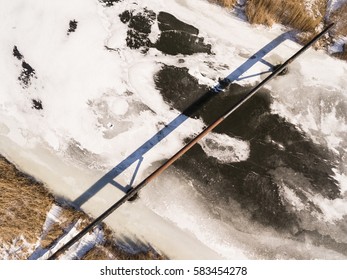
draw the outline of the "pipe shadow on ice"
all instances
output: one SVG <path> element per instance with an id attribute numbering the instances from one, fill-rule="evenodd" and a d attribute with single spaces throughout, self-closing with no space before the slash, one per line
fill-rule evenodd
<path id="1" fill-rule="evenodd" d="M 249 78 L 247 77 L 242 77 L 243 74 L 254 66 L 258 62 L 265 64 L 271 68 L 267 72 L 271 72 L 273 67 L 270 63 L 263 59 L 265 56 L 288 39 L 292 39 L 292 32 L 287 32 L 282 34 L 270 42 L 257 52 L 254 54 L 241 65 L 226 77 L 220 80 L 218 84 L 203 94 L 199 93 L 196 100 L 174 119 L 136 150 L 92 185 L 83 193 L 72 202 L 76 207 L 80 207 L 108 184 L 110 184 L 125 192 L 130 190 L 146 153 L 158 144 L 190 117 L 192 117 L 202 106 L 206 104 L 217 94 L 225 90 L 232 82 Z M 138 161 L 135 171 L 128 185 L 124 186 L 118 183 L 115 179 L 137 161 Z M 261 75 L 266 72 L 262 72 L 255 75 Z"/>

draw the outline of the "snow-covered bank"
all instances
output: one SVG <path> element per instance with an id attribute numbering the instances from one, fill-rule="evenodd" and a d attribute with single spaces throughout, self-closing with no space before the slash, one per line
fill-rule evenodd
<path id="1" fill-rule="evenodd" d="M 100 2 L 90 0 L 56 1 L 48 4 L 47 1 L 10 0 L 1 2 L 1 40 L 0 57 L 5 62 L 0 65 L 0 116 L 0 152 L 31 174 L 43 181 L 56 194 L 74 202 L 87 193 L 88 198 L 77 206 L 96 217 L 123 194 L 111 180 L 99 188 L 92 188 L 104 174 L 116 166 L 115 172 L 125 166 L 123 173 L 113 180 L 124 186 L 131 182 L 138 160 L 142 162 L 134 183 L 138 182 L 164 159 L 169 157 L 182 146 L 186 138 L 200 131 L 204 125 L 202 119 L 188 119 L 158 143 L 153 141 L 146 146 L 142 145 L 177 116 L 179 112 L 166 103 L 156 86 L 154 75 L 165 65 L 184 67 L 203 85 L 214 86 L 219 78 L 234 73 L 239 85 L 251 85 L 263 78 L 270 65 L 282 62 L 300 48 L 286 36 L 280 36 L 287 31 L 279 25 L 271 29 L 258 27 L 254 28 L 220 8 L 205 1 L 119 1 L 111 7 L 104 7 Z M 267 251 L 271 251 L 270 257 L 287 258 L 344 258 L 343 254 L 317 246 L 308 253 L 301 252 L 307 245 L 277 233 L 272 229 L 255 224 L 238 202 L 230 198 L 234 212 L 221 211 L 220 219 L 216 218 L 193 187 L 193 180 L 173 171 L 166 173 L 145 190 L 137 202 L 123 206 L 106 221 L 117 234 L 150 243 L 156 249 L 173 259 L 266 258 Z M 274 100 L 272 110 L 308 134 L 314 141 L 325 145 L 341 157 L 336 172 L 341 189 L 345 190 L 346 162 L 345 150 L 346 144 L 346 83 L 347 65 L 322 53 L 310 50 L 290 67 L 288 75 L 271 83 L 268 87 Z M 142 14 L 151 14 L 148 9 L 157 14 L 162 10 L 199 29 L 199 37 L 212 46 L 212 54 L 204 53 L 168 55 L 156 48 L 130 49 L 126 43 L 134 29 L 130 23 L 120 21 L 119 14 L 128 11 L 142 20 Z M 253 149 L 248 142 L 222 134 L 214 134 L 201 145 L 208 156 L 224 163 L 246 161 Z M 347 209 L 344 205 L 346 197 L 329 200 L 315 196 L 311 200 L 326 211 L 321 219 L 327 218 L 332 223 L 345 217 Z M 298 213 L 303 203 L 284 185 L 282 197 L 297 205 Z M 154 42 L 160 34 L 158 23 L 152 23 L 148 38 Z M 78 23 L 74 32 L 68 32 L 71 20 Z M 231 225 L 222 220 L 234 215 Z M 277 170 L 276 177 L 281 182 L 281 172 Z M 250 59 L 256 53 L 264 57 Z M 127 157 L 137 150 L 132 159 Z M 331 103 L 341 109 L 335 110 Z M 328 215 L 336 210 L 338 214 Z"/>
<path id="2" fill-rule="evenodd" d="M 217 259 L 222 258 L 218 253 L 214 252 L 185 231 L 180 230 L 171 222 L 164 219 L 147 208 L 140 201 L 130 205 L 126 205 L 114 214 L 109 217 L 106 222 L 115 232 L 119 239 L 127 238 L 136 242 L 140 241 L 146 244 L 151 244 L 152 247 L 166 254 L 169 258 L 178 259 Z M 23 150 L 14 143 L 9 141 L 3 137 L 0 137 L 1 148 L 3 153 L 12 161 L 16 163 L 20 168 L 29 172 L 47 184 L 51 191 L 68 201 L 72 201 L 103 175 L 101 172 L 84 170 L 65 163 L 58 158 L 47 149 L 39 147 Z M 108 185 L 92 200 L 85 203 L 81 209 L 93 216 L 97 216 L 105 210 L 121 196 L 120 191 L 109 185 Z M 78 184 L 80 192 L 73 191 Z M 54 169 L 50 168 L 54 165 Z"/>

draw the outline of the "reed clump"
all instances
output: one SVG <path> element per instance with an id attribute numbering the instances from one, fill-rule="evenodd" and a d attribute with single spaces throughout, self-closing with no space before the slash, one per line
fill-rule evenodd
<path id="1" fill-rule="evenodd" d="M 9 243 L 21 236 L 28 242 L 35 242 L 39 237 L 42 231 L 42 227 L 46 219 L 46 214 L 52 206 L 54 199 L 52 195 L 44 188 L 42 184 L 28 175 L 18 171 L 14 165 L 7 161 L 4 157 L 0 156 L 0 190 L 1 194 L 0 199 L 0 222 L 1 226 L 0 237 L 1 242 Z"/>
<path id="2" fill-rule="evenodd" d="M 280 23 L 286 25 L 304 32 L 314 32 L 316 28 L 322 20 L 323 16 L 320 12 L 314 13 L 308 12 L 302 0 L 287 0 L 289 1 L 281 0 L 247 0 L 245 12 L 248 19 L 250 23 L 255 24 L 262 24 L 270 26 L 276 23 Z"/>

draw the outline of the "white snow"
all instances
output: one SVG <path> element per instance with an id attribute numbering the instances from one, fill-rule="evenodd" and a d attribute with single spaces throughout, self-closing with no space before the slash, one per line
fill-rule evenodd
<path id="1" fill-rule="evenodd" d="M 232 138 L 224 134 L 211 133 L 201 140 L 200 143 L 204 151 L 207 155 L 215 158 L 219 161 L 223 163 L 227 163 L 236 162 L 247 160 L 249 156 L 250 150 L 249 143 L 240 140 L 235 138 Z"/>
<path id="2" fill-rule="evenodd" d="M 315 16 L 315 14 L 313 10 L 313 7 L 315 3 L 315 0 L 305 0 L 304 3 L 305 8 L 308 13 L 313 16 Z"/>
<path id="3" fill-rule="evenodd" d="M 295 192 L 284 184 L 283 185 L 281 191 L 282 198 L 286 200 L 286 203 L 291 204 L 293 208 L 295 208 L 296 211 L 304 210 L 305 209 L 305 205 L 301 200 L 295 193 Z"/>
<path id="4" fill-rule="evenodd" d="M 1 242 L 0 249 L 0 259 L 3 260 L 15 260 L 22 259 L 25 252 L 29 252 L 30 253 L 33 249 L 33 244 L 29 242 L 21 235 L 11 240 L 13 241 L 9 244 L 5 242 Z"/>
<path id="5" fill-rule="evenodd" d="M 95 228 L 92 232 L 87 234 L 83 237 L 77 242 L 64 254 L 59 257 L 59 259 L 71 260 L 74 259 L 79 259 L 87 252 L 93 247 L 97 244 L 102 242 L 103 238 L 103 233 L 101 229 Z M 71 229 L 64 237 L 59 240 L 55 246 L 46 252 L 40 257 L 38 259 L 46 260 L 48 258 L 58 249 L 76 235 L 79 231 L 81 220 L 78 220 Z"/>
<path id="6" fill-rule="evenodd" d="M 49 231 L 51 227 L 54 223 L 59 222 L 59 218 L 61 214 L 62 208 L 59 206 L 54 204 L 50 210 L 47 214 L 47 216 L 45 222 L 43 226 L 43 234 L 41 235 L 44 235 Z"/>
<path id="7" fill-rule="evenodd" d="M 311 199 L 316 205 L 320 205 L 319 206 L 323 213 L 319 215 L 321 220 L 323 220 L 326 222 L 333 223 L 337 221 L 342 219 L 347 216 L 346 201 L 345 199 L 339 199 L 331 200 L 323 197 L 319 195 L 317 195 Z"/>
<path id="8" fill-rule="evenodd" d="M 39 239 L 36 244 L 37 245 L 35 249 L 31 254 L 29 258 L 31 260 L 46 259 L 52 255 L 59 248 L 68 241 L 80 231 L 81 225 L 81 219 L 74 223 L 64 235 L 61 239 L 50 248 L 43 248 L 39 245 L 41 241 L 49 231 L 53 225 L 53 224 L 62 222 L 61 217 L 62 208 L 59 206 L 54 204 L 51 209 L 47 214 L 46 220 L 43 226 L 42 233 Z M 103 231 L 97 228 L 93 230 L 93 232 L 87 234 L 73 246 L 63 255 L 59 259 L 81 259 L 85 253 L 89 251 L 94 245 L 103 242 Z"/>
<path id="9" fill-rule="evenodd" d="M 341 191 L 341 194 L 345 196 L 347 193 L 347 178 L 346 174 L 342 174 L 336 169 L 334 169 L 335 175 L 335 179 L 339 182 Z"/>
<path id="10" fill-rule="evenodd" d="M 265 77 L 257 74 L 269 70 L 269 66 L 259 61 L 247 69 L 248 58 L 286 31 L 278 25 L 273 28 L 253 27 L 219 7 L 202 0 L 190 1 L 153 1 L 145 0 L 123 1 L 110 8 L 105 8 L 96 0 L 67 0 L 53 1 L 39 0 L 2 0 L 0 4 L 0 96 L 0 153 L 8 157 L 28 172 L 47 183 L 50 189 L 69 200 L 74 201 L 108 171 L 129 155 L 176 117 L 178 112 L 169 108 L 154 85 L 153 75 L 165 62 L 177 66 L 177 59 L 152 49 L 146 56 L 135 50 L 130 50 L 125 46 L 126 26 L 119 21 L 117 14 L 125 8 L 140 9 L 147 6 L 157 12 L 163 10 L 174 13 L 178 18 L 197 27 L 207 43 L 212 43 L 215 55 L 211 59 L 203 53 L 185 57 L 184 67 L 203 84 L 216 85 L 218 77 L 226 77 L 240 66 L 245 65 L 231 78 L 247 77 L 237 83 L 251 85 Z M 263 228 L 259 236 L 219 223 L 200 205 L 185 201 L 178 191 L 190 184 L 171 175 L 162 174 L 163 178 L 149 187 L 142 200 L 131 205 L 125 205 L 106 221 L 121 236 L 128 235 L 145 241 L 172 258 L 253 258 L 247 246 L 271 245 L 270 235 Z M 347 65 L 319 51 L 310 50 L 290 66 L 290 73 L 284 78 L 275 79 L 269 86 L 275 100 L 271 109 L 296 125 L 317 142 L 326 144 L 333 152 L 340 153 L 346 146 L 347 115 L 338 115 L 333 106 L 346 102 Z M 159 144 L 145 154 L 135 183 L 151 171 L 159 161 L 169 157 L 182 147 L 184 139 L 200 131 L 205 124 L 200 120 L 187 120 Z M 213 133 L 201 142 L 204 151 L 222 162 L 247 160 L 250 150 L 248 142 Z M 81 207 L 95 217 L 123 194 L 108 184 Z M 263 58 L 273 64 L 284 61 L 300 48 L 288 35 L 278 45 L 274 42 L 267 47 L 272 51 Z M 321 208 L 329 221 L 341 219 L 346 213 L 346 198 L 329 201 L 317 197 L 314 202 Z M 34 70 L 37 77 L 26 89 L 17 82 L 21 71 L 21 62 L 11 54 L 15 45 Z M 167 200 L 160 204 L 149 197 L 154 189 L 172 190 L 178 199 Z M 75 248 L 80 253 L 103 236 L 96 230 Z M 116 181 L 124 185 L 129 184 L 136 162 Z M 300 208 L 300 202 L 289 189 L 284 189 L 284 195 Z M 43 111 L 32 110 L 31 99 L 42 99 Z M 78 22 L 76 32 L 66 35 L 70 19 Z M 212 70 L 203 62 L 207 59 L 218 70 Z M 330 1 L 330 10 L 335 9 L 339 1 Z M 254 244 L 247 243 L 250 234 L 255 239 Z M 340 172 L 341 181 L 345 182 L 345 171 Z M 159 31 L 154 29 L 151 35 L 152 41 Z M 65 241 L 77 231 L 71 230 Z M 283 242 L 279 235 L 276 244 Z M 79 257 L 74 253 L 66 258 Z M 115 49 L 111 53 L 104 46 Z M 49 215 L 46 226 L 51 222 Z M 88 163 L 80 159 L 88 158 Z"/>

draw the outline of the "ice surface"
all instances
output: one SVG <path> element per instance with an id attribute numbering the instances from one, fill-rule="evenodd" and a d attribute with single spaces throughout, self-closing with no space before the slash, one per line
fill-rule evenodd
<path id="1" fill-rule="evenodd" d="M 83 209 L 95 217 L 123 194 L 109 183 L 100 190 L 90 190 L 91 186 L 180 114 L 171 109 L 155 86 L 153 75 L 165 64 L 188 68 L 191 75 L 198 79 L 199 83 L 213 87 L 220 77 L 243 75 L 236 83 L 243 85 L 253 85 L 262 79 L 271 64 L 281 63 L 301 47 L 290 40 L 290 34 L 280 37 L 286 30 L 278 25 L 271 29 L 259 27 L 254 28 L 221 8 L 206 1 L 152 1 L 146 0 L 122 1 L 111 7 L 104 7 L 96 0 L 76 0 L 48 1 L 42 0 L 8 0 L 0 2 L 0 78 L 0 152 L 14 161 L 26 171 L 43 180 L 57 194 L 72 202 L 85 192 L 91 192 L 91 198 L 82 205 Z M 193 189 L 189 178 L 180 178 L 181 174 L 167 173 L 143 193 L 142 200 L 124 208 L 107 221 L 120 236 L 128 235 L 145 241 L 171 258 L 300 258 L 341 257 L 340 253 L 313 246 L 307 254 L 302 252 L 302 244 L 261 225 L 253 224 L 241 206 L 232 200 L 234 213 L 220 212 L 222 216 L 217 218 L 199 200 L 199 195 Z M 275 79 L 268 87 L 274 100 L 271 109 L 304 132 L 316 143 L 322 144 L 342 159 L 335 172 L 342 191 L 346 193 L 346 142 L 347 120 L 346 111 L 347 65 L 319 51 L 310 50 L 289 67 L 289 74 L 283 78 Z M 213 57 L 203 52 L 189 56 L 179 55 L 175 56 L 165 55 L 153 48 L 145 54 L 126 46 L 127 26 L 119 20 L 118 14 L 127 9 L 142 11 L 146 6 L 156 12 L 167 11 L 198 28 L 205 42 L 212 45 Z M 163 160 L 175 153 L 189 137 L 199 132 L 205 125 L 201 119 L 188 119 L 152 149 L 143 150 L 134 156 L 144 157 L 135 180 L 135 184 Z M 246 160 L 252 149 L 247 142 L 221 134 L 213 133 L 200 143 L 206 154 L 224 163 Z M 311 196 L 312 201 L 322 212 L 318 218 L 322 221 L 319 230 L 323 231 L 323 222 L 342 224 L 346 216 L 346 195 L 340 198 L 331 200 L 318 196 Z M 292 189 L 283 186 L 283 198 L 298 212 L 303 209 L 303 202 Z M 36 70 L 29 86 L 22 86 L 17 78 L 21 75 L 23 60 Z M 131 181 L 136 165 L 135 160 L 122 175 L 116 178 L 118 183 L 125 186 Z M 249 58 L 266 46 L 269 52 L 263 58 L 267 63 Z M 100 237 L 96 233 L 81 245 L 81 250 Z M 79 22 L 75 31 L 67 35 L 71 19 Z M 33 99 L 42 101 L 42 110 L 36 110 L 31 103 Z M 154 41 L 160 32 L 153 26 L 149 39 Z M 15 45 L 23 57 L 21 61 L 13 55 Z M 336 7 L 337 1 L 330 1 L 330 7 Z M 335 234 L 340 238 L 343 230 Z M 171 195 L 163 196 L 167 190 Z M 222 221 L 231 220 L 232 224 Z"/>
<path id="2" fill-rule="evenodd" d="M 232 162 L 243 161 L 247 159 L 249 155 L 250 151 L 249 144 L 237 139 L 229 137 L 229 136 L 221 134 L 212 133 L 201 140 L 201 144 L 204 151 L 208 156 L 216 157 L 215 158 L 223 163 L 228 163 Z"/>

